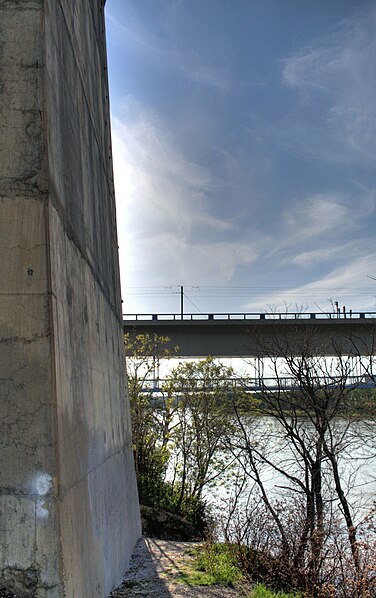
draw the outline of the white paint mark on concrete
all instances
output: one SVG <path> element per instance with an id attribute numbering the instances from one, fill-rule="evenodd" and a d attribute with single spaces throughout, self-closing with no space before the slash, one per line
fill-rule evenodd
<path id="1" fill-rule="evenodd" d="M 46 507 L 46 501 L 43 499 L 38 499 L 36 506 L 36 514 L 38 519 L 47 519 L 49 515 L 49 511 Z"/>
<path id="2" fill-rule="evenodd" d="M 53 486 L 53 480 L 51 476 L 47 473 L 43 472 L 38 472 L 34 477 L 32 482 L 33 492 L 34 493 L 38 494 L 38 496 L 45 496 L 52 490 Z"/>

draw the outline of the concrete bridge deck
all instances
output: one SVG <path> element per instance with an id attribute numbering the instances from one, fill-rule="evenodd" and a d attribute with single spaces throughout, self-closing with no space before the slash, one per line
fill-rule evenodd
<path id="1" fill-rule="evenodd" d="M 189 357 L 203 357 L 209 355 L 220 357 L 255 357 L 265 355 L 276 356 L 286 353 L 303 354 L 303 352 L 313 352 L 321 355 L 352 354 L 366 355 L 375 353 L 375 338 L 376 312 L 364 311 L 351 311 L 338 313 L 323 312 L 297 313 L 283 312 L 255 313 L 179 314 L 123 314 L 123 331 L 129 334 L 131 339 L 141 333 L 168 337 L 172 356 Z"/>

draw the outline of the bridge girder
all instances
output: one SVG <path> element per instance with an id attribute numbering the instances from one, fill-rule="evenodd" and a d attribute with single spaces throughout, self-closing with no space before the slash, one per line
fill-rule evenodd
<path id="1" fill-rule="evenodd" d="M 160 319 L 148 320 L 123 320 L 123 326 L 131 340 L 139 334 L 144 334 L 168 337 L 170 342 L 165 347 L 169 348 L 172 357 L 204 357 L 210 355 L 216 357 L 230 357 L 234 358 L 290 355 L 315 354 L 325 356 L 342 355 L 374 355 L 376 351 L 376 318 L 359 318 L 349 319 L 298 319 L 269 319 L 249 320 L 245 319 L 167 320 Z"/>

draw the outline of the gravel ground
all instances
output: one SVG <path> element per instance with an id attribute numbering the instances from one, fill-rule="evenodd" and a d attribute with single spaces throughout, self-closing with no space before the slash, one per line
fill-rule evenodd
<path id="1" fill-rule="evenodd" d="M 146 538 L 142 538 L 137 544 L 128 569 L 121 585 L 111 593 L 109 598 L 134 598 L 139 597 L 162 598 L 168 598 L 172 596 L 179 598 L 234 598 L 246 595 L 233 589 L 217 586 L 191 586 L 181 582 L 179 578 L 193 559 L 188 553 L 199 544 L 188 542 L 177 542 Z"/>
<path id="2" fill-rule="evenodd" d="M 124 577 L 122 584 L 110 594 L 110 598 L 135 598 L 139 597 L 152 598 L 167 598 L 171 597 L 182 598 L 236 598 L 245 596 L 245 592 L 219 586 L 191 586 L 181 581 L 182 575 L 193 561 L 193 557 L 189 553 L 200 543 L 168 541 L 146 538 L 142 538 L 137 544 L 131 560 L 129 568 Z M 11 592 L 0 589 L 0 598 L 18 598 Z"/>

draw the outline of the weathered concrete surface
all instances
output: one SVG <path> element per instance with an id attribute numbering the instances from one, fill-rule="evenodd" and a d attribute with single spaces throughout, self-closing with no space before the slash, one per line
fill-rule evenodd
<path id="1" fill-rule="evenodd" d="M 125 397 L 121 314 L 109 124 L 103 7 L 99 0 L 0 0 L 0 383 L 0 587 L 15 589 L 22 596 L 82 598 L 104 597 L 119 582 L 140 532 L 138 504 L 131 450 L 129 410 Z"/>

